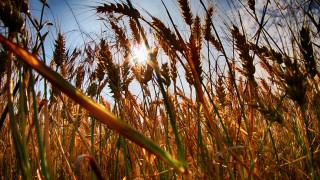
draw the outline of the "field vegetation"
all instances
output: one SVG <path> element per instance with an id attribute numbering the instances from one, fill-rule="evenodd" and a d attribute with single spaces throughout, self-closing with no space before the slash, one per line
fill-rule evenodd
<path id="1" fill-rule="evenodd" d="M 319 0 L 268 0 L 261 2 L 250 0 L 226 1 L 223 8 L 214 1 L 198 1 L 197 12 L 189 0 L 175 0 L 181 14 L 171 13 L 165 1 L 159 0 L 166 10 L 163 14 L 164 19 L 145 11 L 129 0 L 104 2 L 87 8 L 93 9 L 103 24 L 101 35 L 93 40 L 83 32 L 83 45 L 75 48 L 66 46 L 67 35 L 61 27 L 52 41 L 46 27 L 59 25 L 46 21 L 44 14 L 52 5 L 42 1 L 41 17 L 35 17 L 29 12 L 28 0 L 0 0 L 1 33 L 0 38 L 0 149 L 0 179 L 7 179 L 292 179 L 320 179 L 320 169 L 320 75 L 319 71 L 320 23 Z M 134 50 L 143 47 L 146 51 L 146 62 L 141 61 L 142 55 Z M 55 46 L 51 57 L 47 55 L 52 52 L 44 44 L 49 41 Z"/>

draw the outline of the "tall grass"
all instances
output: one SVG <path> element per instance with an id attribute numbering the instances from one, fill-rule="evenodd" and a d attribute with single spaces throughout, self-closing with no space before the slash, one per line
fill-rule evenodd
<path id="1" fill-rule="evenodd" d="M 167 2 L 161 0 L 167 22 L 151 13 L 139 9 L 137 5 L 128 0 L 120 3 L 103 3 L 94 8 L 109 34 L 103 34 L 95 41 L 86 42 L 82 48 L 72 49 L 66 46 L 66 36 L 61 28 L 54 41 L 53 58 L 48 61 L 44 42 L 50 40 L 41 30 L 50 23 L 45 22 L 43 14 L 50 6 L 43 4 L 41 17 L 33 17 L 28 10 L 27 1 L 1 1 L 0 6 L 1 31 L 0 74 L 0 113 L 1 157 L 0 172 L 1 179 L 65 179 L 213 179 L 318 179 L 320 174 L 319 147 L 320 100 L 319 87 L 319 13 L 317 1 L 267 1 L 263 4 L 255 1 L 229 1 L 227 10 L 222 8 L 214 1 L 198 2 L 200 8 L 196 13 L 189 0 L 179 0 L 175 2 L 180 9 L 180 15 L 170 11 Z M 148 51 L 148 62 L 144 64 L 134 60 L 132 47 L 143 44 Z M 35 37 L 27 32 L 36 30 Z"/>

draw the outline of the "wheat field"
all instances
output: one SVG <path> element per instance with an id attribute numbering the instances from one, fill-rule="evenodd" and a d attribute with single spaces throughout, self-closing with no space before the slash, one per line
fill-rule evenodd
<path id="1" fill-rule="evenodd" d="M 60 27 L 58 32 L 43 31 L 48 26 L 60 26 L 46 20 L 44 15 L 52 5 L 42 0 L 40 17 L 30 14 L 28 0 L 1 0 L 0 5 L 0 116 L 0 179 L 320 179 L 320 87 L 319 59 L 320 35 L 320 3 L 314 0 L 269 0 L 264 2 L 251 0 L 227 1 L 224 8 L 215 0 L 197 1 L 199 7 L 192 7 L 196 1 L 180 0 L 173 1 L 179 9 L 179 13 L 173 13 L 167 5 L 167 1 L 159 0 L 165 10 L 162 18 L 139 7 L 130 0 L 104 2 L 87 8 L 95 12 L 98 21 L 103 23 L 102 33 L 93 40 L 85 40 L 81 46 L 75 48 L 67 46 L 68 34 Z M 44 44 L 48 42 L 53 43 L 52 58 L 48 58 L 50 51 Z M 145 48 L 145 55 L 136 53 L 135 48 Z M 55 32 L 54 40 L 48 37 Z M 146 61 L 140 61 L 143 55 Z"/>

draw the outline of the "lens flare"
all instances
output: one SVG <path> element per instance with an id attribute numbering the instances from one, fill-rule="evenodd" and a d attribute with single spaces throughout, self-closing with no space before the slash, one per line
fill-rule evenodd
<path id="1" fill-rule="evenodd" d="M 132 49 L 131 47 L 132 53 L 132 57 L 131 59 L 132 63 L 137 64 L 135 63 L 142 64 L 146 64 L 148 59 L 148 51 L 145 45 L 143 44 L 136 44 L 138 45 L 133 45 Z"/>

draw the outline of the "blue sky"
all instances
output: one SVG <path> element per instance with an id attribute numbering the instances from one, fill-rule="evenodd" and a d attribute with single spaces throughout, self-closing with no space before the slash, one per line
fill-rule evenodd
<path id="1" fill-rule="evenodd" d="M 44 21 L 48 20 L 54 24 L 47 29 L 43 29 L 41 33 L 43 34 L 49 30 L 49 35 L 45 42 L 45 46 L 47 62 L 51 60 L 54 47 L 53 43 L 58 31 L 61 30 L 66 38 L 66 47 L 76 48 L 83 47 L 84 41 L 86 42 L 90 41 L 90 37 L 95 40 L 100 38 L 99 37 L 106 28 L 103 26 L 102 22 L 98 20 L 99 17 L 95 13 L 94 6 L 99 6 L 102 2 L 109 3 L 105 1 L 91 1 L 89 2 L 85 0 L 46 0 L 50 7 L 45 9 Z M 132 0 L 133 6 L 142 12 L 144 9 L 162 20 L 169 22 L 169 19 L 160 0 Z M 181 25 L 185 26 L 182 19 L 179 8 L 173 0 L 164 0 L 164 1 L 179 28 Z M 29 0 L 30 10 L 33 17 L 39 18 L 41 13 L 42 3 L 38 0 Z M 195 12 L 198 12 L 200 7 L 193 5 L 195 1 L 191 1 L 191 6 Z M 134 92 L 138 94 L 140 91 L 134 87 L 131 87 Z M 112 98 L 107 97 L 107 99 L 112 100 Z M 178 14 L 178 17 L 173 15 Z"/>
<path id="2" fill-rule="evenodd" d="M 48 5 L 49 3 L 50 9 L 46 8 L 44 12 L 44 21 L 48 20 L 53 23 L 53 26 L 49 27 L 49 29 L 43 29 L 42 34 L 49 30 L 49 35 L 45 44 L 48 52 L 48 48 L 52 50 L 53 48 L 53 40 L 60 29 L 65 36 L 67 43 L 67 47 L 77 47 L 82 46 L 84 39 L 86 42 L 90 41 L 90 38 L 95 39 L 100 35 L 101 35 L 103 30 L 105 30 L 101 21 L 98 20 L 99 17 L 95 14 L 94 6 L 98 6 L 102 3 L 107 3 L 106 1 L 98 0 L 94 1 L 78 0 L 47 0 Z M 140 10 L 145 9 L 150 12 L 156 16 L 159 15 L 163 17 L 163 7 L 160 1 L 154 1 L 151 4 L 150 0 L 133 0 L 133 5 Z M 38 18 L 39 18 L 41 13 L 42 3 L 38 0 L 29 0 L 29 4 L 32 16 Z M 165 0 L 168 5 L 168 7 L 174 7 L 171 0 Z M 47 57 L 50 58 L 50 53 L 47 52 Z M 177 11 L 177 8 L 173 8 L 173 11 Z"/>
<path id="3" fill-rule="evenodd" d="M 59 30 L 61 30 L 65 35 L 67 42 L 67 46 L 78 47 L 80 39 L 83 43 L 83 37 L 87 42 L 90 38 L 89 37 L 95 38 L 100 35 L 105 28 L 103 27 L 102 22 L 98 20 L 98 17 L 95 13 L 94 7 L 103 3 L 114 2 L 114 1 L 97 0 L 93 1 L 81 0 L 46 0 L 50 7 L 50 9 L 46 8 L 44 12 L 45 12 L 44 21 L 48 20 L 54 24 L 49 30 L 49 38 L 53 40 Z M 132 0 L 133 5 L 139 10 L 143 11 L 143 9 L 149 12 L 153 15 L 165 21 L 169 22 L 169 19 L 161 2 L 161 0 Z M 174 0 L 163 0 L 169 10 L 175 21 L 178 27 L 182 28 L 186 25 L 182 21 L 181 15 L 179 12 L 179 8 Z M 29 0 L 30 9 L 33 17 L 39 18 L 41 13 L 42 3 L 38 0 Z M 199 0 L 191 0 L 190 5 L 194 13 L 200 13 L 202 8 L 199 4 Z M 218 2 L 226 2 L 217 0 L 217 4 L 222 4 Z M 177 14 L 177 16 L 173 15 Z"/>
<path id="4" fill-rule="evenodd" d="M 81 47 L 92 38 L 94 40 L 98 39 L 102 36 L 102 31 L 106 30 L 99 18 L 95 13 L 94 7 L 103 3 L 118 2 L 121 0 L 97 0 L 93 1 L 81 0 L 47 0 L 50 7 L 50 9 L 46 8 L 44 20 L 50 20 L 54 25 L 48 29 L 43 29 L 42 34 L 49 30 L 49 35 L 45 43 L 47 62 L 51 60 L 54 40 L 59 29 L 65 35 L 67 43 L 66 47 L 77 48 Z M 141 13 L 144 9 L 164 22 L 169 22 L 169 19 L 161 2 L 161 0 L 131 0 L 135 8 L 137 8 Z M 237 24 L 238 16 L 238 11 L 233 10 L 228 12 L 228 10 L 227 1 L 231 2 L 232 0 L 212 0 L 216 5 L 218 13 L 221 17 L 215 17 L 214 21 L 219 29 L 221 18 L 227 21 L 229 16 L 231 22 Z M 177 5 L 176 0 L 164 0 L 165 3 L 173 17 L 174 21 L 179 29 L 184 30 L 189 29 L 183 21 L 179 8 Z M 247 34 L 254 34 L 257 29 L 256 22 L 249 18 L 246 11 L 242 9 L 239 9 L 243 20 L 243 25 Z M 33 17 L 39 18 L 42 4 L 39 0 L 29 0 L 30 9 Z M 193 13 L 199 15 L 204 15 L 202 7 L 199 4 L 199 0 L 189 0 Z M 270 13 L 267 15 L 276 17 L 277 7 L 273 0 L 269 6 Z M 267 30 L 273 35 L 279 34 L 274 27 L 274 21 L 269 21 L 270 28 Z M 256 1 L 256 8 L 262 10 L 265 5 L 265 1 Z M 282 38 L 285 37 L 285 32 L 281 33 Z M 218 31 L 220 35 L 223 35 L 222 31 Z M 319 7 L 316 3 L 313 8 Z M 286 0 L 280 0 L 277 2 L 282 2 Z M 222 9 L 227 11 L 223 13 Z M 204 0 L 205 3 L 209 1 Z M 278 36 L 273 39 L 279 38 Z M 123 0 L 124 3 L 127 0 Z M 182 30 L 182 36 L 184 33 Z"/>
<path id="5" fill-rule="evenodd" d="M 75 46 L 79 45 L 79 39 L 83 39 L 82 35 L 87 39 L 89 37 L 96 37 L 101 35 L 101 31 L 105 30 L 95 13 L 94 7 L 103 3 L 113 2 L 120 2 L 120 0 L 96 0 L 92 1 L 82 0 L 46 0 L 50 7 L 45 10 L 45 15 L 44 20 L 50 20 L 54 25 L 50 29 L 50 38 L 54 38 L 59 29 L 66 35 L 68 44 L 66 45 Z M 139 10 L 145 9 L 153 15 L 165 21 L 169 22 L 169 19 L 166 14 L 163 6 L 160 0 L 131 0 L 134 6 Z M 178 27 L 183 29 L 185 25 L 182 21 L 182 18 L 175 0 L 164 0 L 164 1 L 175 21 L 177 26 Z M 33 16 L 39 18 L 42 3 L 38 0 L 29 0 L 30 9 Z M 189 0 L 191 8 L 195 14 L 203 14 L 202 8 L 199 4 L 199 0 Z M 212 2 L 225 9 L 229 9 L 226 4 L 227 0 L 213 0 Z M 261 1 L 257 1 L 257 7 L 266 5 Z M 319 7 L 314 2 L 314 6 Z M 250 22 L 247 27 L 250 28 Z M 205 4 L 208 1 L 204 0 Z M 83 32 L 87 35 L 82 34 L 81 32 Z M 273 6 L 276 3 L 272 3 Z M 233 0 L 228 0 L 230 2 Z M 245 21 L 244 23 L 249 23 Z M 78 20 L 79 26 L 77 23 Z"/>

